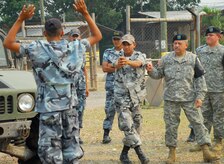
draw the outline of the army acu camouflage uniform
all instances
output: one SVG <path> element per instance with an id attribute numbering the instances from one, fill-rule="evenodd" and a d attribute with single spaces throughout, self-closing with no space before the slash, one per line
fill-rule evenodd
<path id="1" fill-rule="evenodd" d="M 200 76 L 195 78 L 197 72 L 195 70 L 196 66 L 200 66 L 200 62 L 195 55 L 190 52 L 186 52 L 185 56 L 179 61 L 175 56 L 175 52 L 171 52 L 162 58 L 157 68 L 153 68 L 153 71 L 149 73 L 150 77 L 157 79 L 164 77 L 165 82 L 164 93 L 164 119 L 166 127 L 166 131 L 165 136 L 166 146 L 171 147 L 177 147 L 177 131 L 180 121 L 180 117 L 181 109 L 182 107 L 188 119 L 193 127 L 195 131 L 197 141 L 199 145 L 209 144 L 211 143 L 207 128 L 203 124 L 203 119 L 199 110 L 194 108 L 194 104 L 196 99 L 201 99 L 202 101 L 207 90 L 205 81 L 204 76 Z"/>
<path id="2" fill-rule="evenodd" d="M 114 95 L 115 99 L 115 104 L 116 110 L 118 114 L 118 125 L 120 130 L 124 132 L 125 136 L 123 140 L 124 145 L 129 147 L 134 148 L 138 146 L 142 143 L 139 135 L 141 122 L 142 122 L 142 116 L 140 112 L 140 103 L 144 98 L 146 96 L 145 81 L 145 70 L 146 58 L 145 54 L 135 51 L 134 52 L 129 58 L 129 60 L 139 60 L 142 62 L 142 66 L 138 68 L 134 68 L 128 65 L 116 70 L 115 77 Z"/>
<path id="3" fill-rule="evenodd" d="M 78 98 L 78 103 L 76 107 L 77 113 L 78 111 L 79 128 L 83 128 L 83 119 L 84 111 L 86 103 L 86 78 L 84 74 L 84 69 L 86 62 L 86 58 L 85 54 L 82 55 L 83 59 L 83 63 L 79 74 L 77 83 L 75 85 L 76 91 Z M 87 39 L 83 39 L 82 38 L 81 43 L 87 46 L 85 47 L 88 48 L 90 47 L 89 43 Z"/>
<path id="4" fill-rule="evenodd" d="M 206 72 L 205 77 L 206 82 L 208 90 L 208 92 L 206 93 L 204 101 L 201 110 L 202 108 L 202 112 L 204 119 L 204 123 L 208 130 L 209 130 L 210 132 L 213 125 L 214 133 L 214 137 L 217 138 L 224 138 L 224 67 L 222 63 L 222 61 L 224 58 L 224 47 L 223 45 L 219 45 L 212 48 L 206 45 L 199 47 L 196 51 L 197 54 Z"/>
<path id="5" fill-rule="evenodd" d="M 76 110 L 74 110 L 76 104 L 78 103 L 77 96 L 74 92 L 76 90 L 74 87 L 74 81 L 77 81 L 81 66 L 83 62 L 83 58 L 80 58 L 80 54 L 83 54 L 85 50 L 85 46 L 80 43 L 70 42 L 69 44 L 66 40 L 62 40 L 59 42 L 35 41 L 26 47 L 22 45 L 20 49 L 20 54 L 28 54 L 33 66 L 34 75 L 37 85 L 37 91 L 38 95 L 36 99 L 36 106 L 35 108 L 36 112 L 40 113 L 40 120 L 38 148 L 38 154 L 43 164 L 71 164 L 78 163 L 78 161 L 83 155 L 83 151 L 79 144 L 78 121 L 78 116 Z"/>
<path id="6" fill-rule="evenodd" d="M 112 129 L 112 125 L 114 120 L 115 112 L 116 112 L 114 104 L 114 81 L 115 77 L 114 73 L 107 73 L 106 77 L 106 81 L 105 86 L 106 94 L 105 111 L 106 117 L 104 120 L 103 125 L 103 129 L 107 129 L 111 130 Z M 103 55 L 103 62 L 114 63 L 115 63 L 117 59 L 121 56 L 122 51 L 116 51 L 115 48 L 110 48 L 106 50 L 105 51 Z"/>

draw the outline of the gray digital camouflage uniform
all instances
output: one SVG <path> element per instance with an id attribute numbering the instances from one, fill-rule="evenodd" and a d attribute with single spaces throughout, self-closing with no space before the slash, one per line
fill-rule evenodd
<path id="1" fill-rule="evenodd" d="M 116 112 L 114 104 L 114 73 L 107 73 L 106 77 L 106 81 L 105 86 L 106 94 L 105 111 L 106 117 L 104 120 L 103 125 L 103 129 L 107 129 L 111 130 L 112 128 L 113 123 L 115 114 Z M 116 51 L 115 48 L 110 48 L 106 50 L 105 51 L 103 55 L 103 62 L 114 63 L 115 63 L 118 58 L 121 54 L 123 52 L 119 51 Z"/>
<path id="2" fill-rule="evenodd" d="M 202 112 L 204 119 L 204 124 L 210 132 L 213 125 L 214 133 L 214 137 L 217 138 L 224 138 L 224 68 L 222 64 L 222 60 L 224 59 L 224 47 L 223 45 L 219 45 L 215 47 L 212 48 L 206 45 L 205 45 L 198 48 L 197 48 L 196 52 L 206 72 L 205 77 L 206 82 L 208 90 L 208 92 L 206 93 L 204 101 L 201 110 L 202 108 Z"/>
<path id="3" fill-rule="evenodd" d="M 35 109 L 40 115 L 39 139 L 38 144 L 38 154 L 43 164 L 69 164 L 78 163 L 78 159 L 83 156 L 83 151 L 79 144 L 78 121 L 78 117 L 77 113 L 74 109 L 78 102 L 76 93 L 75 95 L 74 81 L 77 81 L 80 70 L 83 63 L 83 57 L 79 57 L 85 53 L 85 45 L 81 44 L 81 42 L 77 43 L 73 42 L 68 43 L 65 39 L 58 42 L 36 41 L 27 46 L 21 45 L 20 52 L 22 54 L 28 54 L 33 66 L 34 75 L 37 85 L 37 91 L 38 95 L 36 99 L 36 105 Z"/>
<path id="4" fill-rule="evenodd" d="M 129 60 L 139 60 L 142 62 L 142 66 L 138 68 L 134 68 L 128 65 L 125 66 L 119 69 L 115 72 L 115 84 L 114 88 L 115 104 L 116 110 L 118 114 L 118 125 L 120 130 L 124 132 L 125 136 L 123 140 L 124 145 L 133 148 L 142 144 L 139 133 L 142 120 L 142 116 L 140 112 L 140 103 L 144 98 L 146 96 L 145 81 L 145 70 L 146 58 L 145 54 L 135 51 L 134 52 L 129 58 Z"/>
<path id="5" fill-rule="evenodd" d="M 203 75 L 197 78 L 194 78 L 195 74 L 195 68 L 196 64 L 200 65 L 200 61 L 197 59 L 196 55 L 186 51 L 186 55 L 180 61 L 175 57 L 175 53 L 172 52 L 161 58 L 161 60 L 157 68 L 154 67 L 152 72 L 149 73 L 150 77 L 157 79 L 164 77 L 165 82 L 164 93 L 164 119 L 166 127 L 165 140 L 168 147 L 177 147 L 177 130 L 180 122 L 180 118 L 181 108 L 183 109 L 188 119 L 193 127 L 195 131 L 197 141 L 199 145 L 209 144 L 211 143 L 207 128 L 203 124 L 203 119 L 200 111 L 194 108 L 194 103 L 196 99 L 204 99 L 204 96 L 207 90 L 205 80 Z"/>
<path id="6" fill-rule="evenodd" d="M 82 55 L 83 59 L 83 63 L 80 71 L 80 75 L 79 73 L 77 84 L 76 82 L 75 86 L 78 98 L 78 103 L 76 107 L 77 113 L 78 111 L 79 128 L 83 128 L 83 119 L 84 111 L 86 103 L 86 78 L 84 74 L 84 69 L 86 62 L 86 58 L 85 53 Z M 87 47 L 85 48 L 89 48 L 90 47 L 89 43 L 87 39 L 83 39 L 82 38 L 81 43 Z"/>
<path id="7" fill-rule="evenodd" d="M 84 70 L 83 72 L 84 67 L 82 67 L 79 75 L 78 82 L 76 84 L 76 89 L 78 90 L 76 90 L 78 98 L 78 103 L 76 107 L 77 112 L 78 112 L 79 128 L 83 128 L 83 119 L 84 111 L 86 103 L 86 80 L 84 74 Z"/>

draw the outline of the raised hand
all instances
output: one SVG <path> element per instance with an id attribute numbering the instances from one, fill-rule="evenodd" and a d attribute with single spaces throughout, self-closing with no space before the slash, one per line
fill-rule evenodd
<path id="1" fill-rule="evenodd" d="M 19 18 L 22 20 L 24 20 L 32 18 L 34 14 L 35 10 L 35 6 L 33 5 L 27 5 L 29 6 L 24 5 L 21 12 L 20 13 Z"/>
<path id="2" fill-rule="evenodd" d="M 79 12 L 83 15 L 83 14 L 87 14 L 88 12 L 86 5 L 84 0 L 74 0 L 74 2 L 73 6 L 75 10 Z"/>

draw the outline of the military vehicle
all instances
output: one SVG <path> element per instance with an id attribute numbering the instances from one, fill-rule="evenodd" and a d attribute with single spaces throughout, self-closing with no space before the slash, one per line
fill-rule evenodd
<path id="1" fill-rule="evenodd" d="M 31 163 L 30 160 L 34 164 L 36 159 L 36 163 L 40 163 L 37 154 L 38 128 L 39 127 L 38 120 L 38 115 L 34 112 L 36 92 L 36 84 L 33 76 L 32 71 L 19 70 L 15 68 L 15 61 L 11 52 L 3 47 L 3 41 L 6 35 L 0 28 L 0 152 L 1 152 L 17 157 L 20 164 Z"/>

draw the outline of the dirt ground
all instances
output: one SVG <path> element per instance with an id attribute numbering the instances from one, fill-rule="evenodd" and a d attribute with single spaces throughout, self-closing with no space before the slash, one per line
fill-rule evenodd
<path id="1" fill-rule="evenodd" d="M 105 75 L 99 69 L 98 82 L 98 91 L 92 91 L 87 99 L 87 103 L 85 112 L 84 117 L 84 127 L 81 131 L 81 137 L 85 143 L 82 146 L 85 152 L 84 157 L 80 161 L 81 164 L 119 164 L 119 156 L 122 149 L 122 145 L 123 133 L 118 129 L 117 120 L 117 114 L 114 121 L 113 128 L 110 134 L 112 142 L 106 145 L 101 143 L 103 134 L 102 124 L 105 116 L 104 109 L 105 96 L 103 76 Z M 150 159 L 150 164 L 164 164 L 168 154 L 168 150 L 165 146 L 164 137 L 165 130 L 163 118 L 163 110 L 162 106 L 158 107 L 149 107 L 145 105 L 142 110 L 143 119 L 141 135 L 142 141 L 142 148 L 145 153 Z M 177 164 L 203 164 L 202 152 L 192 153 L 188 150 L 196 143 L 187 143 L 186 140 L 190 131 L 188 127 L 188 122 L 183 111 L 181 117 L 181 122 L 179 128 L 178 142 L 177 155 Z M 0 164 L 17 164 L 16 159 L 6 155 L 2 154 L 0 156 Z M 140 163 L 134 150 L 130 150 L 129 158 L 136 164 Z M 223 159 L 220 163 L 224 163 Z"/>

